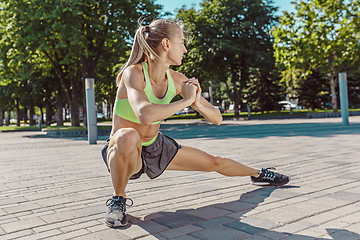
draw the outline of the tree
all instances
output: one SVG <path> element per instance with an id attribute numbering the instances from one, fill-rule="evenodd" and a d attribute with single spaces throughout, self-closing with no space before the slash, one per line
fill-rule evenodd
<path id="1" fill-rule="evenodd" d="M 314 110 L 317 109 L 323 109 L 327 107 L 327 103 L 331 102 L 330 93 L 330 87 L 328 83 L 327 85 L 327 80 L 326 76 L 322 75 L 316 71 L 312 71 L 312 73 L 308 75 L 304 78 L 300 78 L 297 90 L 299 94 L 298 104 L 306 108 L 310 108 Z"/>
<path id="2" fill-rule="evenodd" d="M 197 72 L 191 73 L 199 73 L 198 77 L 204 79 L 210 79 L 215 82 L 226 82 L 229 76 L 231 80 L 231 88 L 234 94 L 233 99 L 235 107 L 235 116 L 238 116 L 240 105 L 244 106 L 242 99 L 245 97 L 243 91 L 248 88 L 252 69 L 260 69 L 260 64 L 273 65 L 268 54 L 272 55 L 272 48 L 267 47 L 272 45 L 272 36 L 268 33 L 276 22 L 274 15 L 276 8 L 271 5 L 273 1 L 249 0 L 238 0 L 234 1 L 226 0 L 209 0 L 201 2 L 202 9 L 196 13 L 194 9 L 185 10 L 184 8 L 180 9 L 177 18 L 183 20 L 192 33 L 191 38 L 190 50 L 187 57 L 191 61 L 185 60 L 182 69 L 186 70 L 195 66 Z"/>
<path id="3" fill-rule="evenodd" d="M 47 1 L 39 0 L 10 0 L 2 3 L 5 14 L 10 20 L 8 24 L 8 32 L 15 41 L 15 48 L 20 49 L 28 56 L 39 50 L 52 65 L 60 82 L 68 103 L 71 109 L 71 121 L 73 126 L 79 126 L 79 105 L 81 101 L 81 96 L 80 92 L 84 92 L 84 78 L 88 77 L 95 78 L 95 70 L 104 50 L 106 44 L 116 43 L 126 46 L 137 25 L 137 21 L 141 15 L 151 18 L 157 17 L 160 6 L 155 4 L 153 0 L 115 1 L 104 0 L 100 1 L 91 0 L 87 1 L 75 0 L 51 0 Z"/>
<path id="4" fill-rule="evenodd" d="M 276 56 L 277 60 L 286 67 L 290 69 L 294 68 L 302 70 L 303 74 L 302 79 L 312 79 L 307 77 L 314 71 L 323 75 L 327 75 L 330 82 L 330 93 L 332 97 L 331 103 L 334 111 L 338 109 L 336 89 L 337 81 L 337 73 L 344 71 L 350 72 L 356 69 L 353 62 L 355 54 L 356 44 L 358 44 L 358 40 L 351 27 L 354 18 L 350 8 L 346 1 L 342 0 L 329 0 L 325 1 L 313 0 L 302 0 L 299 2 L 294 2 L 296 10 L 295 13 L 284 12 L 280 19 L 280 25 L 274 28 Z"/>

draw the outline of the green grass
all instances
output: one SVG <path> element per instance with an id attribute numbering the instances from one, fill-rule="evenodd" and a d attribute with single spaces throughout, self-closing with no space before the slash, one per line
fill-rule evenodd
<path id="1" fill-rule="evenodd" d="M 0 131 L 24 131 L 39 130 L 37 126 L 15 126 L 11 125 L 9 126 L 0 126 Z"/>

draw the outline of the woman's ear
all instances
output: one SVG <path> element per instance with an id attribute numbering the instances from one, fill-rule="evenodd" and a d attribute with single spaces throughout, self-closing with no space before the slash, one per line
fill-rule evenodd
<path id="1" fill-rule="evenodd" d="M 167 51 L 168 51 L 168 50 L 170 47 L 170 40 L 167 38 L 163 38 L 161 42 L 161 44 L 164 50 Z"/>

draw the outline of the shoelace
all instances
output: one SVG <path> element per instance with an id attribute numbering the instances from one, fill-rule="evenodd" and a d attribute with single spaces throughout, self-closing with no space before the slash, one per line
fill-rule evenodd
<path id="1" fill-rule="evenodd" d="M 126 210 L 126 206 L 130 206 L 129 207 L 133 205 L 133 203 L 132 199 L 128 198 L 122 198 L 126 200 L 124 201 L 121 199 L 117 199 L 111 198 L 106 201 L 106 206 L 110 207 L 110 212 L 117 211 L 125 212 Z M 130 200 L 131 202 L 131 204 L 126 204 L 127 200 Z"/>
<path id="2" fill-rule="evenodd" d="M 265 174 L 264 175 L 263 179 L 267 179 L 273 181 L 275 180 L 276 175 L 277 174 L 271 171 L 269 171 L 269 169 L 273 169 L 276 170 L 275 168 L 271 167 L 268 168 L 264 169 L 264 168 L 260 171 Z"/>

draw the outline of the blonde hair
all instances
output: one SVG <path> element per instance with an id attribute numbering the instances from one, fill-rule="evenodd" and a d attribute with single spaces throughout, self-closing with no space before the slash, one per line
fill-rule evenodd
<path id="1" fill-rule="evenodd" d="M 151 61 L 155 61 L 159 59 L 159 57 L 156 51 L 157 48 L 163 39 L 166 38 L 171 39 L 175 34 L 176 29 L 183 29 L 183 25 L 182 22 L 175 22 L 169 19 L 157 19 L 152 22 L 148 25 L 144 26 L 139 21 L 139 26 L 135 34 L 131 52 L 128 61 L 121 68 L 116 80 L 117 85 L 119 85 L 122 75 L 125 69 L 130 66 L 143 61 L 148 61 L 149 65 Z"/>

